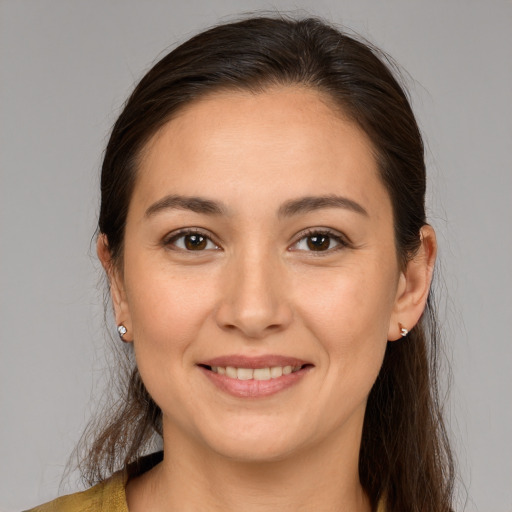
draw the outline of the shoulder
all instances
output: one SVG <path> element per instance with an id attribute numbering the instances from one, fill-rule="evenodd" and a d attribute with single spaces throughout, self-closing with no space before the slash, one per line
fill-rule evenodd
<path id="1" fill-rule="evenodd" d="M 163 460 L 163 452 L 161 451 L 144 456 L 129 464 L 125 469 L 114 474 L 109 478 L 85 491 L 63 496 L 55 500 L 24 512 L 128 512 L 125 487 L 129 479 L 133 477 L 139 476 L 152 468 Z"/>
<path id="2" fill-rule="evenodd" d="M 126 475 L 123 471 L 115 474 L 110 478 L 85 491 L 63 496 L 53 501 L 36 507 L 25 512 L 128 512 L 126 503 L 125 488 Z"/>

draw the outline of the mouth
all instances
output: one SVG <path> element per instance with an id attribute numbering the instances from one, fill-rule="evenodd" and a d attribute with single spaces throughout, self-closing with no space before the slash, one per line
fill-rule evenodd
<path id="1" fill-rule="evenodd" d="M 243 356 L 232 356 L 213 359 L 197 365 L 210 382 L 222 391 L 239 398 L 263 398 L 277 393 L 293 386 L 301 381 L 315 365 L 298 359 L 279 356 L 274 356 L 255 358 L 250 358 Z"/>
<path id="2" fill-rule="evenodd" d="M 249 368 L 229 366 L 213 366 L 200 364 L 199 365 L 207 370 L 217 374 L 226 376 L 229 378 L 244 381 L 251 380 L 266 381 L 295 373 L 307 367 L 313 367 L 309 364 L 291 366 L 291 365 L 254 368 Z"/>

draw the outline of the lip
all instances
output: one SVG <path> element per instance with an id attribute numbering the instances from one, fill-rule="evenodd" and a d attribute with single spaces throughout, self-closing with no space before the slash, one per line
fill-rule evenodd
<path id="1" fill-rule="evenodd" d="M 310 362 L 303 360 L 297 358 L 279 355 L 264 355 L 251 357 L 243 355 L 230 355 L 226 356 L 221 356 L 205 361 L 198 362 L 199 365 L 210 366 L 232 367 L 253 369 L 277 366 L 300 366 L 309 365 L 314 366 Z"/>
<path id="2" fill-rule="evenodd" d="M 218 389 L 230 395 L 238 398 L 253 399 L 269 397 L 287 389 L 299 383 L 309 372 L 314 367 L 311 363 L 297 358 L 278 355 L 270 355 L 251 357 L 240 355 L 232 355 L 218 357 L 199 363 L 197 367 Z M 292 373 L 268 380 L 240 380 L 216 373 L 207 368 L 213 366 L 247 368 L 251 369 L 278 366 L 302 366 L 302 368 Z"/>

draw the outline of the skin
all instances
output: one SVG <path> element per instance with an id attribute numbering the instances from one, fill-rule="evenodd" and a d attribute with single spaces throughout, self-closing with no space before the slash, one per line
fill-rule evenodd
<path id="1" fill-rule="evenodd" d="M 424 310 L 436 252 L 435 232 L 424 225 L 420 250 L 404 269 L 400 269 L 394 243 L 392 205 L 379 176 L 370 140 L 356 125 L 342 116 L 324 96 L 301 87 L 274 88 L 263 93 L 235 92 L 215 93 L 186 107 L 155 135 L 143 152 L 138 178 L 128 212 L 122 268 L 112 266 L 106 238 L 98 239 L 98 254 L 110 277 L 116 322 L 127 327 L 126 341 L 133 341 L 138 367 L 147 389 L 163 412 L 165 460 L 145 475 L 128 482 L 127 499 L 130 511 L 202 511 L 335 510 L 367 511 L 371 508 L 359 482 L 357 465 L 366 400 L 381 367 L 387 341 L 401 339 L 399 323 L 411 330 Z M 218 390 L 197 366 L 199 362 L 228 354 L 293 356 L 310 362 L 313 366 L 297 384 L 274 395 L 259 399 L 237 398 Z M 347 198 L 364 208 L 366 215 L 344 207 L 326 207 L 282 217 L 277 214 L 284 202 L 307 196 L 330 196 L 334 194 Z M 167 208 L 148 215 L 146 210 L 169 194 L 203 197 L 224 204 L 225 214 L 210 214 Z M 171 236 L 183 228 L 196 228 L 211 239 L 203 250 L 186 250 L 185 239 Z M 328 250 L 312 250 L 308 230 L 324 232 L 327 228 L 343 240 L 327 239 Z"/>

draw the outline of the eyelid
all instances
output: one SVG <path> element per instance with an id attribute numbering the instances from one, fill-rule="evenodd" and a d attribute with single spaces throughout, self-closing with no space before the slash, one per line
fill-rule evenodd
<path id="1" fill-rule="evenodd" d="M 331 254 L 337 251 L 348 247 L 352 247 L 352 244 L 346 235 L 330 228 L 319 227 L 317 228 L 309 228 L 299 233 L 294 242 L 289 250 L 292 251 L 298 251 L 310 253 L 314 256 L 319 256 Z M 304 251 L 297 249 L 293 249 L 300 241 L 312 235 L 323 235 L 335 240 L 339 244 L 335 247 L 324 251 Z"/>
<path id="2" fill-rule="evenodd" d="M 171 247 L 172 245 L 172 250 L 180 251 L 184 253 L 190 253 L 195 252 L 199 253 L 213 250 L 222 249 L 220 244 L 216 241 L 212 234 L 202 229 L 202 228 L 191 227 L 189 228 L 181 228 L 168 234 L 163 238 L 162 243 L 165 247 Z M 201 251 L 188 251 L 174 246 L 172 242 L 184 236 L 191 235 L 195 234 L 203 236 L 213 243 L 217 247 L 214 249 L 205 249 Z"/>
<path id="3" fill-rule="evenodd" d="M 315 228 L 309 228 L 301 232 L 296 236 L 295 241 L 288 250 L 291 251 L 298 251 L 310 253 L 315 256 L 320 256 L 330 254 L 334 252 L 348 247 L 352 247 L 352 243 L 347 236 L 337 231 L 330 228 L 320 227 Z M 297 249 L 293 249 L 300 241 L 312 235 L 323 235 L 335 240 L 339 244 L 335 247 L 324 251 L 306 251 Z M 217 247 L 213 250 L 222 249 L 221 244 L 217 242 L 214 236 L 201 228 L 191 227 L 189 228 L 181 228 L 166 235 L 162 240 L 162 244 L 167 247 L 173 246 L 172 242 L 183 236 L 197 234 L 203 236 L 213 243 Z M 213 249 L 205 249 L 201 251 L 188 251 L 174 246 L 172 250 L 180 251 L 185 253 L 210 251 Z"/>

